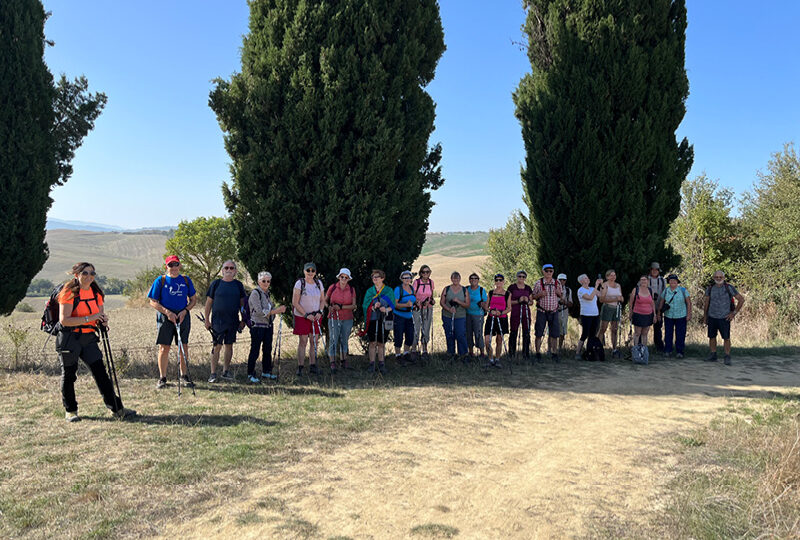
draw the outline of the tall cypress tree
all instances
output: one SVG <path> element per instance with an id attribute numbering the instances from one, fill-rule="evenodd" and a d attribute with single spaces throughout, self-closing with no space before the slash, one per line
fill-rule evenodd
<path id="1" fill-rule="evenodd" d="M 614 267 L 626 293 L 653 260 L 669 269 L 679 261 L 665 241 L 671 223 L 679 213 L 680 187 L 691 166 L 694 152 L 686 139 L 678 143 L 674 135 L 684 115 L 689 82 L 684 67 L 686 12 L 684 0 L 526 0 L 527 18 L 524 29 L 529 39 L 528 53 L 533 71 L 524 77 L 514 95 L 517 116 L 521 124 L 527 159 L 522 175 L 532 226 L 530 232 L 540 260 L 553 263 L 571 279 L 584 272 L 592 274 Z"/>
<path id="2" fill-rule="evenodd" d="M 239 247 L 239 257 L 253 276 L 264 268 L 274 274 L 273 289 L 280 300 L 287 301 L 304 262 L 313 260 L 326 283 L 332 283 L 339 268 L 348 265 L 361 294 L 370 284 L 369 273 L 373 266 L 387 270 L 389 283 L 420 254 L 432 205 L 429 191 L 440 187 L 440 146 L 428 147 L 428 140 L 434 126 L 435 105 L 423 88 L 433 79 L 435 67 L 445 48 L 436 0 L 395 0 L 326 2 L 322 0 L 252 0 L 248 35 L 244 39 L 241 58 L 242 70 L 229 81 L 218 80 L 209 100 L 225 134 L 225 147 L 232 159 L 232 184 L 223 188 L 227 208 L 231 212 Z"/>
<path id="3" fill-rule="evenodd" d="M 43 58 L 45 45 L 44 24 L 47 16 L 40 0 L 3 0 L 0 4 L 0 117 L 0 236 L 0 258 L 15 268 L 0 281 L 0 314 L 8 314 L 25 294 L 28 284 L 43 266 L 49 253 L 45 240 L 46 214 L 52 203 L 49 194 L 51 188 L 66 181 L 72 172 L 70 162 L 77 148 L 104 106 L 107 98 L 102 94 L 87 94 L 87 80 L 81 77 L 73 82 L 62 76 L 56 86 Z"/>

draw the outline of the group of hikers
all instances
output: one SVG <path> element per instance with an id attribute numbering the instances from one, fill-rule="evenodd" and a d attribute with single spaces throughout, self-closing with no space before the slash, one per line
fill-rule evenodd
<path id="1" fill-rule="evenodd" d="M 594 286 L 586 273 L 576 278 L 580 286 L 574 294 L 563 273 L 555 277 L 553 264 L 544 264 L 541 277 L 529 286 L 525 270 L 518 271 L 508 287 L 503 273 L 493 275 L 494 286 L 487 292 L 476 273 L 469 274 L 468 285 L 462 285 L 460 272 L 453 272 L 438 299 L 448 355 L 465 363 L 476 357 L 486 360 L 485 367 L 499 368 L 503 353 L 510 359 L 517 354 L 520 337 L 522 358 L 530 360 L 530 330 L 533 325 L 535 342 L 534 361 L 542 361 L 542 341 L 547 334 L 549 358 L 558 363 L 575 299 L 579 302 L 581 333 L 574 355 L 591 360 L 590 349 L 603 348 L 606 334 L 610 329 L 611 356 L 619 357 L 619 333 L 624 296 L 613 269 L 596 278 Z M 221 276 L 209 285 L 201 319 L 213 340 L 209 383 L 234 379 L 230 369 L 237 333 L 249 326 L 251 340 L 247 366 L 247 380 L 254 384 L 278 378 L 273 372 L 273 337 L 276 317 L 285 313 L 288 307 L 275 305 L 269 290 L 273 276 L 267 271 L 258 272 L 257 285 L 249 294 L 238 279 L 236 262 L 229 260 L 222 264 Z M 387 274 L 378 268 L 371 272 L 372 284 L 360 303 L 366 326 L 361 334 L 368 342 L 368 371 L 386 373 L 385 346 L 392 334 L 395 356 L 400 366 L 429 358 L 436 292 L 429 265 L 421 265 L 416 278 L 408 269 L 399 274 L 400 284 L 393 288 L 385 284 Z M 96 333 L 107 325 L 108 317 L 103 308 L 103 292 L 95 281 L 95 266 L 83 261 L 72 268 L 73 278 L 61 287 L 57 297 L 60 328 L 55 342 L 62 369 L 61 386 L 67 421 L 79 420 L 74 388 L 79 357 L 89 366 L 107 407 L 120 419 L 134 416 L 136 411 L 124 408 L 104 367 Z M 320 341 L 324 341 L 323 317 L 327 314 L 327 354 L 332 374 L 339 369 L 350 369 L 348 344 L 353 330 L 354 312 L 360 307 L 349 268 L 340 268 L 335 283 L 325 288 L 312 261 L 304 265 L 302 277 L 295 282 L 292 296 L 293 334 L 298 336 L 297 375 L 303 375 L 308 351 L 308 374 L 318 374 L 317 357 Z M 656 261 L 628 295 L 634 344 L 646 348 L 651 326 L 656 350 L 682 359 L 688 322 L 693 309 L 689 293 L 674 273 L 664 278 Z M 157 311 L 158 389 L 166 388 L 168 360 L 172 343 L 178 344 L 179 385 L 194 389 L 187 362 L 192 309 L 196 306 L 197 294 L 192 279 L 182 273 L 179 257 L 172 255 L 165 258 L 165 273 L 155 279 L 147 295 L 151 306 Z M 703 297 L 703 321 L 707 325 L 710 353 L 706 361 L 717 361 L 717 334 L 724 340 L 724 364 L 731 365 L 730 323 L 741 309 L 745 298 L 717 270 Z M 283 318 L 279 318 L 276 352 L 280 356 L 281 327 Z M 261 374 L 257 377 L 256 364 L 261 355 Z"/>

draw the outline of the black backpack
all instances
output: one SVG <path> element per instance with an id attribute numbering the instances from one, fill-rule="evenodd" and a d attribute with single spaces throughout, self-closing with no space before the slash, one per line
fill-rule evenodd
<path id="1" fill-rule="evenodd" d="M 59 305 L 58 298 L 65 284 L 60 284 L 53 288 L 50 296 L 45 305 L 44 311 L 41 320 L 41 330 L 51 335 L 57 335 L 63 328 L 59 321 Z M 73 313 L 81 301 L 88 303 L 91 300 L 81 300 L 80 293 L 73 301 Z M 92 288 L 93 296 L 92 300 L 97 301 L 97 293 Z M 74 328 L 86 328 L 84 327 L 94 328 L 94 326 L 82 325 Z"/>
<path id="2" fill-rule="evenodd" d="M 596 336 L 592 336 L 588 338 L 586 348 L 583 354 L 583 359 L 587 361 L 605 361 L 604 347 L 600 339 Z"/>

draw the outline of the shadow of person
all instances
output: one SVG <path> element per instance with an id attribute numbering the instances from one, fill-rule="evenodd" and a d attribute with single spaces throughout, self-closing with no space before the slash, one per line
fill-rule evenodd
<path id="1" fill-rule="evenodd" d="M 210 414 L 174 414 L 152 415 L 140 414 L 125 421 L 127 423 L 141 423 L 153 425 L 180 425 L 190 427 L 221 427 L 236 426 L 245 423 L 249 423 L 265 427 L 279 426 L 279 422 L 246 415 Z M 82 416 L 83 419 L 95 421 L 119 421 L 112 417 L 102 416 Z"/>

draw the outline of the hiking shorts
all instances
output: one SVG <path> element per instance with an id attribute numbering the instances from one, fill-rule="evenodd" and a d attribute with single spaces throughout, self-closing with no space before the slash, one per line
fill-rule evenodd
<path id="1" fill-rule="evenodd" d="M 634 327 L 649 327 L 653 325 L 654 319 L 653 313 L 647 314 L 632 313 L 631 317 L 631 321 Z"/>
<path id="2" fill-rule="evenodd" d="M 370 320 L 368 325 L 367 338 L 369 343 L 376 342 L 382 344 L 386 343 L 388 341 L 389 331 L 385 329 L 383 324 L 377 320 Z"/>
<path id="3" fill-rule="evenodd" d="M 730 339 L 730 321 L 724 318 L 716 318 L 708 317 L 707 321 L 708 333 L 708 339 L 715 339 L 717 336 L 718 331 L 724 341 Z"/>
<path id="4" fill-rule="evenodd" d="M 602 304 L 600 316 L 602 321 L 610 322 L 611 321 L 619 321 L 620 317 L 617 306 L 608 304 Z"/>
<path id="5" fill-rule="evenodd" d="M 302 336 L 305 335 L 319 334 L 322 320 L 313 322 L 313 332 L 312 329 L 312 321 L 304 317 L 300 317 L 295 315 L 294 320 L 293 334 Z"/>
<path id="6" fill-rule="evenodd" d="M 560 335 L 558 313 L 554 311 L 550 312 L 546 311 L 537 310 L 534 331 L 535 337 L 540 338 L 544 336 L 545 326 L 548 326 L 548 335 L 552 338 L 558 338 Z"/>
<path id="7" fill-rule="evenodd" d="M 157 316 L 157 333 L 156 344 L 169 346 L 177 342 L 177 330 L 175 324 L 170 321 L 167 317 L 159 313 Z M 180 326 L 180 336 L 182 344 L 188 344 L 191 325 L 191 319 L 188 312 Z"/>
<path id="8" fill-rule="evenodd" d="M 487 316 L 484 326 L 484 335 L 487 336 L 493 335 L 493 336 L 509 334 L 509 327 L 508 318 L 505 316 L 499 317 Z"/>
<path id="9" fill-rule="evenodd" d="M 559 327 L 560 337 L 566 336 L 568 327 L 569 315 L 569 309 L 561 309 L 558 313 Z"/>
<path id="10" fill-rule="evenodd" d="M 213 335 L 212 333 L 214 345 L 223 345 L 221 344 L 229 345 L 235 343 L 236 339 L 237 329 L 236 327 L 226 328 L 215 328 L 212 324 Z"/>

